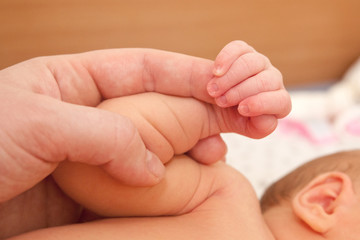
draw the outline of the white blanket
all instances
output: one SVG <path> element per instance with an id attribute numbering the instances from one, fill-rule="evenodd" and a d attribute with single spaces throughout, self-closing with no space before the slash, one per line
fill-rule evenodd
<path id="1" fill-rule="evenodd" d="M 360 148 L 360 60 L 358 60 L 349 70 L 342 80 L 329 88 L 318 90 L 300 90 L 290 92 L 293 104 L 293 109 L 290 115 L 284 119 L 280 120 L 278 128 L 269 136 L 263 139 L 256 140 L 233 134 L 223 134 L 224 139 L 228 145 L 227 162 L 245 175 L 253 185 L 259 197 L 269 184 L 303 163 L 319 156 L 339 151 Z"/>

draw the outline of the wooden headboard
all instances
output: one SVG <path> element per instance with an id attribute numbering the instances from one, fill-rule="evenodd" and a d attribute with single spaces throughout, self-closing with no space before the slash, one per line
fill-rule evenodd
<path id="1" fill-rule="evenodd" d="M 20 61 L 36 56 L 79 52 L 105 48 L 138 47 L 147 47 L 168 50 L 213 59 L 221 48 L 231 40 L 239 39 L 244 40 L 269 57 L 282 72 L 287 86 L 301 85 L 340 78 L 349 65 L 360 55 L 360 0 L 300 0 L 294 1 L 282 0 L 159 0 L 42 0 L 0 0 L 0 69 Z"/>

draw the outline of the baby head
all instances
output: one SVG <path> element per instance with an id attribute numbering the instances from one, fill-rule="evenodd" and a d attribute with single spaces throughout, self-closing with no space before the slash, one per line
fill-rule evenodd
<path id="1" fill-rule="evenodd" d="M 265 220 L 275 236 L 277 240 L 288 239 L 344 239 L 351 240 L 360 238 L 360 155 L 360 150 L 354 151 L 342 152 L 322 157 L 304 164 L 270 186 L 261 198 L 261 206 Z"/>

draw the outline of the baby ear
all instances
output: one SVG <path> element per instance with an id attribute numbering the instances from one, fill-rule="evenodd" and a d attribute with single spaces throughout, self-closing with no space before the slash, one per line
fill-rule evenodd
<path id="1" fill-rule="evenodd" d="M 318 176 L 309 183 L 297 193 L 292 202 L 292 205 L 295 215 L 305 222 L 307 225 L 315 231 L 321 233 L 325 233 L 335 226 L 340 219 L 344 217 L 343 215 L 346 210 L 351 210 L 352 205 L 356 199 L 356 195 L 353 189 L 352 181 L 347 174 L 340 172 L 328 172 Z"/>

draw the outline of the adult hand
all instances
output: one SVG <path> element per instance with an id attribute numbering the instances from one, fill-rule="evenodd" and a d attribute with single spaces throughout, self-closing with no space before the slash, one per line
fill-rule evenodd
<path id="1" fill-rule="evenodd" d="M 250 96 L 239 95 L 233 99 L 229 88 L 234 87 L 240 93 L 249 86 L 239 89 L 235 82 L 255 83 L 262 79 L 233 74 L 241 72 L 240 62 L 247 65 L 248 57 L 242 62 L 241 48 L 217 59 L 217 64 L 235 61 L 229 71 L 221 72 L 214 71 L 214 66 L 212 61 L 169 52 L 145 49 L 102 50 L 80 54 L 35 58 L 0 71 L 0 233 L 0 238 L 39 228 L 72 223 L 78 220 L 82 208 L 62 193 L 51 178 L 46 178 L 62 160 L 75 161 L 100 166 L 115 178 L 127 184 L 142 186 L 155 184 L 162 178 L 164 171 L 163 165 L 155 155 L 148 151 L 131 121 L 117 114 L 94 108 L 103 100 L 133 94 L 153 91 L 170 95 L 193 97 L 206 102 L 215 103 L 212 97 L 217 99 L 216 103 L 222 107 L 231 107 L 240 102 L 239 108 L 252 102 L 262 103 L 266 97 L 257 98 L 259 92 L 278 91 L 284 95 L 279 106 L 268 113 L 251 107 L 248 113 L 239 112 L 247 118 L 240 134 L 258 138 L 268 135 L 276 127 L 277 118 L 284 116 L 290 111 L 290 102 L 282 85 L 282 78 L 272 70 L 269 75 L 265 75 L 266 82 L 272 82 L 271 76 L 276 76 L 275 83 L 281 83 L 278 87 L 260 89 L 250 92 Z M 212 163 L 224 154 L 226 148 L 219 134 L 199 141 L 189 154 L 202 163 Z M 218 84 L 219 91 L 215 94 L 210 87 L 211 98 L 206 89 L 215 82 L 224 80 L 223 76 L 228 76 L 232 86 Z M 258 71 L 263 72 L 269 65 L 263 69 L 251 69 L 248 76 L 261 76 Z M 225 94 L 229 101 L 227 106 L 218 101 Z M 221 53 L 229 53 L 227 46 Z M 238 41 L 228 46 L 238 45 Z"/>
<path id="2" fill-rule="evenodd" d="M 72 55 L 53 56 L 36 58 L 10 67 L 0 71 L 0 204 L 31 188 L 51 173 L 62 160 L 75 161 L 101 166 L 112 176 L 127 184 L 136 185 L 151 185 L 156 183 L 163 177 L 164 167 L 156 155 L 147 150 L 136 129 L 127 118 L 95 108 L 102 100 L 122 96 L 151 91 L 178 96 L 191 96 L 207 102 L 213 101 L 206 91 L 206 85 L 212 76 L 213 61 L 162 51 L 146 49 L 121 49 L 117 50 L 104 50 Z M 203 160 L 200 153 L 204 148 L 204 143 L 219 152 L 224 152 L 225 146 L 218 135 L 200 142 L 197 154 L 199 161 L 210 162 L 215 160 L 207 155 Z"/>

